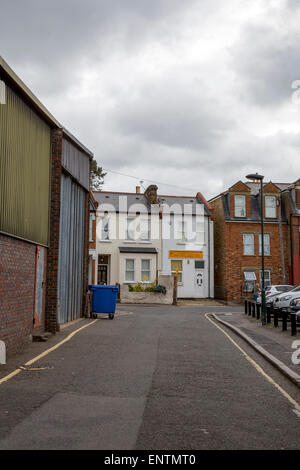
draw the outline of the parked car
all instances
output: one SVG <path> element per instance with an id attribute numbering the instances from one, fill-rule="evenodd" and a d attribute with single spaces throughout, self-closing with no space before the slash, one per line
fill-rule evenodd
<path id="1" fill-rule="evenodd" d="M 291 309 L 290 304 L 292 300 L 297 298 L 298 296 L 299 298 L 300 289 L 300 285 L 297 286 L 291 290 L 285 293 L 279 294 L 281 295 L 276 296 L 273 302 L 274 307 L 278 308 L 279 309 L 285 308 L 286 309 Z"/>
<path id="2" fill-rule="evenodd" d="M 290 306 L 293 311 L 300 311 L 300 295 L 299 295 L 290 302 Z"/>
<path id="3" fill-rule="evenodd" d="M 300 296 L 299 296 L 295 298 L 290 302 L 290 307 L 292 311 L 292 312 L 296 312 L 297 320 L 299 323 L 300 321 Z"/>
<path id="4" fill-rule="evenodd" d="M 273 301 L 275 296 L 277 296 L 282 293 L 292 290 L 294 286 L 290 285 L 270 285 L 272 286 L 267 286 L 265 290 L 266 298 L 266 303 L 270 305 Z M 257 299 L 257 303 L 261 303 L 261 294 L 260 294 Z"/>
<path id="5" fill-rule="evenodd" d="M 265 290 L 267 296 L 270 295 L 276 294 L 280 294 L 288 291 L 293 289 L 295 287 L 291 285 L 270 285 L 272 286 L 267 286 Z"/>

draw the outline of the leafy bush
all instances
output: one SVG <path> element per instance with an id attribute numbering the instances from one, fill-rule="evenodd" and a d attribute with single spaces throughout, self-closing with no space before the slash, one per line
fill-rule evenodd
<path id="1" fill-rule="evenodd" d="M 130 284 L 128 284 L 128 288 L 129 292 L 146 292 L 163 293 L 165 296 L 167 291 L 165 286 L 159 285 L 156 284 L 156 280 L 150 284 L 146 284 L 146 285 L 140 282 L 139 282 L 133 286 Z"/>

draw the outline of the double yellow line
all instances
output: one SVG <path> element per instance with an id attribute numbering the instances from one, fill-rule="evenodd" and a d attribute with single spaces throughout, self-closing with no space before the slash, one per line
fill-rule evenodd
<path id="1" fill-rule="evenodd" d="M 235 346 L 243 355 L 248 362 L 270 383 L 289 401 L 296 410 L 300 412 L 300 405 L 278 384 L 244 351 L 232 338 L 226 331 L 209 318 L 209 314 L 205 314 L 206 319 L 208 320 L 226 336 Z"/>
<path id="2" fill-rule="evenodd" d="M 49 354 L 57 349 L 69 341 L 77 334 L 84 329 L 94 324 L 98 320 L 95 320 L 81 327 L 68 335 L 65 339 L 58 343 L 54 346 L 32 359 L 25 364 L 24 364 L 23 368 L 19 368 L 15 370 L 11 373 L 0 380 L 0 385 L 1 385 L 17 375 L 23 371 L 25 367 L 29 366 L 33 364 Z"/>

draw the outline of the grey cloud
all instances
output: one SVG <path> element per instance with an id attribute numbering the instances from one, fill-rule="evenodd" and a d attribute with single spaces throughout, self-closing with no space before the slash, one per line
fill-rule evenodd
<path id="1" fill-rule="evenodd" d="M 289 34 L 288 30 L 284 31 L 280 31 L 275 27 L 251 24 L 244 29 L 239 42 L 231 51 L 233 62 L 233 67 L 238 75 L 240 82 L 240 100 L 248 100 L 259 106 L 266 106 L 279 107 L 285 102 L 291 101 L 292 92 L 291 83 L 300 77 L 299 49 L 300 33 Z"/>
<path id="2" fill-rule="evenodd" d="M 232 17 L 252 1 L 230 0 L 230 10 L 225 0 L 89 0 L 85 1 L 69 0 L 47 2 L 40 0 L 0 0 L 1 12 L 0 45 L 3 56 L 57 118 L 93 152 L 102 167 L 163 182 L 178 183 L 178 193 L 187 194 L 186 188 L 198 189 L 209 198 L 229 186 L 251 171 L 262 171 L 268 179 L 290 181 L 300 170 L 298 159 L 300 134 L 275 130 L 271 136 L 259 137 L 247 129 L 247 119 L 253 123 L 259 105 L 259 123 L 272 115 L 264 109 L 271 107 L 276 113 L 291 96 L 291 82 L 300 77 L 298 54 L 299 33 L 288 26 L 289 14 L 297 14 L 296 3 L 289 0 L 283 13 L 286 19 L 287 30 L 271 27 L 268 13 L 255 24 L 240 23 L 240 34 L 230 49 L 222 50 L 222 36 L 230 30 Z M 136 180 L 115 176 L 107 178 L 106 189 L 123 190 L 134 188 Z M 203 42 L 205 47 L 190 57 L 190 49 Z M 153 65 L 145 62 L 150 50 L 151 57 L 157 53 Z M 177 191 L 173 188 L 159 186 L 165 193 Z M 83 82 L 84 74 L 93 76 L 91 81 Z M 86 95 L 78 93 L 86 86 L 90 87 Z M 223 31 L 220 19 L 228 26 Z M 157 63 L 158 73 L 152 73 Z"/>
<path id="3" fill-rule="evenodd" d="M 186 83 L 177 81 L 175 77 L 171 81 L 163 79 L 160 83 L 145 85 L 141 91 L 139 98 L 134 101 L 126 100 L 121 103 L 121 110 L 116 117 L 116 121 L 120 124 L 118 128 L 122 133 L 131 135 L 135 134 L 148 141 L 171 147 L 198 150 L 203 149 L 207 151 L 215 146 L 216 140 L 221 140 L 230 127 L 234 126 L 234 122 L 216 100 L 212 93 L 201 86 L 195 85 L 188 90 Z"/>

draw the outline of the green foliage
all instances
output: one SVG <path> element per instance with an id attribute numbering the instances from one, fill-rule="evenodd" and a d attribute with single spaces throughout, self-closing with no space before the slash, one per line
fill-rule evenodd
<path id="1" fill-rule="evenodd" d="M 144 291 L 143 287 L 141 283 L 137 283 L 133 288 L 133 291 L 136 292 L 142 292 Z"/>
<path id="2" fill-rule="evenodd" d="M 97 162 L 94 157 L 91 162 L 91 179 L 90 183 L 92 191 L 93 190 L 101 190 L 102 186 L 104 182 L 104 178 L 107 174 L 103 171 L 102 167 L 98 166 Z"/>
<path id="3" fill-rule="evenodd" d="M 166 290 L 165 286 L 157 285 L 157 281 L 155 280 L 150 284 L 146 284 L 146 285 L 140 282 L 136 283 L 133 287 L 131 284 L 128 284 L 128 288 L 129 292 L 150 292 L 161 293 L 166 294 Z"/>

